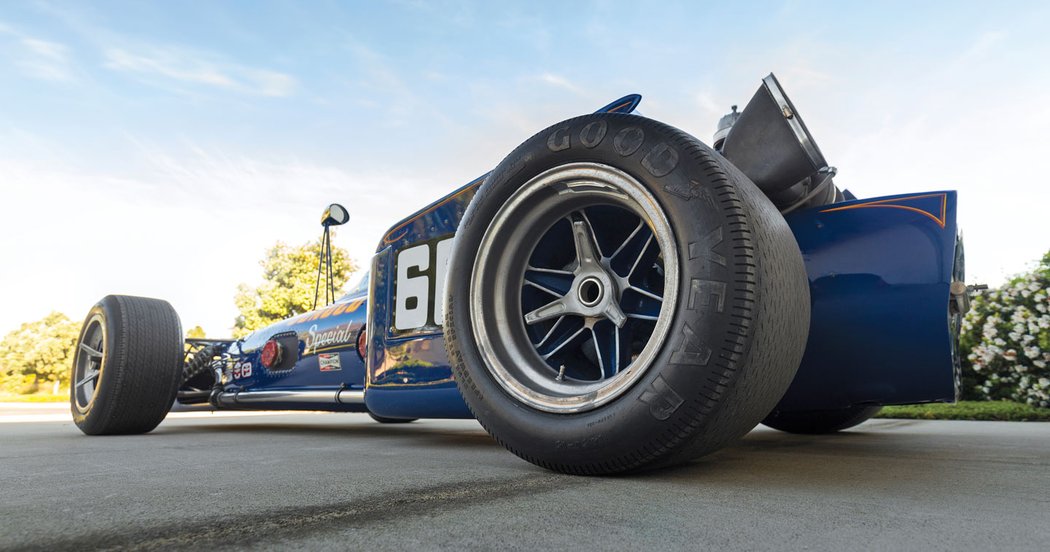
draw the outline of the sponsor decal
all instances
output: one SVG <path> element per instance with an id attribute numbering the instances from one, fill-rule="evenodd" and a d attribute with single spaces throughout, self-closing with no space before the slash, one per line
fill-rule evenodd
<path id="1" fill-rule="evenodd" d="M 324 372 L 335 371 L 340 371 L 341 367 L 338 353 L 322 353 L 318 355 L 320 371 Z"/>
<path id="2" fill-rule="evenodd" d="M 351 329 L 351 324 L 349 322 L 324 331 L 319 331 L 317 324 L 312 325 L 307 332 L 304 340 L 305 344 L 305 354 L 313 354 L 322 349 L 333 346 L 354 343 L 354 335 Z"/>
<path id="3" fill-rule="evenodd" d="M 230 381 L 247 378 L 251 377 L 253 372 L 251 362 L 247 361 L 233 363 L 233 366 L 226 369 L 226 379 Z"/>

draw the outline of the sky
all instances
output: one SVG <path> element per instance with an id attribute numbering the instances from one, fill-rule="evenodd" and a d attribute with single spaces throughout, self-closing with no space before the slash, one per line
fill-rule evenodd
<path id="1" fill-rule="evenodd" d="M 210 337 L 226 337 L 237 313 L 233 299 L 238 283 L 259 284 L 261 256 L 278 240 L 297 245 L 320 237 L 319 216 L 329 202 L 345 204 L 352 218 L 333 238 L 365 267 L 386 227 L 491 168 L 523 140 L 552 123 L 588 112 L 628 93 L 642 93 L 641 112 L 709 141 L 718 119 L 734 104 L 744 105 L 770 71 L 776 74 L 837 174 L 836 183 L 862 197 L 945 189 L 958 190 L 969 281 L 998 285 L 1050 250 L 1050 101 L 1050 32 L 1050 4 L 1043 2 L 863 2 L 771 1 L 741 2 L 496 1 L 288 2 L 244 1 L 100 2 L 0 1 L 0 321 L 0 335 L 56 309 L 79 321 L 96 301 L 110 292 L 166 298 L 177 308 L 185 328 L 202 325 Z"/>

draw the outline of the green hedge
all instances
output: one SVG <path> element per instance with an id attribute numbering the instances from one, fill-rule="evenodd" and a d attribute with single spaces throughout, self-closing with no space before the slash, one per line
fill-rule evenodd
<path id="1" fill-rule="evenodd" d="M 1050 408 L 1041 408 L 1010 401 L 961 401 L 954 404 L 933 403 L 929 404 L 884 407 L 876 417 L 882 418 L 941 420 L 1022 421 L 1050 421 Z"/>

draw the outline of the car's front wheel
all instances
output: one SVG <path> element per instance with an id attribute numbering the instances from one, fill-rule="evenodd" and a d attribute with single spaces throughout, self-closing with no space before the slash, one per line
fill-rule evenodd
<path id="1" fill-rule="evenodd" d="M 182 378 L 183 343 L 179 318 L 170 304 L 165 301 L 150 298 L 110 295 L 98 302 L 88 314 L 77 342 L 71 379 L 70 402 L 75 424 L 87 435 L 146 433 L 154 429 L 164 418 L 172 406 Z"/>

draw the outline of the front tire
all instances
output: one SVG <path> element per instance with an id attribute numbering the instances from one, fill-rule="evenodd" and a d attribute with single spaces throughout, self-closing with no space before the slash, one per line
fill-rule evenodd
<path id="1" fill-rule="evenodd" d="M 704 144 L 675 128 L 637 116 L 598 113 L 556 124 L 522 144 L 493 171 L 474 198 L 461 221 L 450 263 L 444 334 L 455 379 L 468 406 L 490 434 L 512 452 L 537 465 L 569 474 L 605 474 L 686 461 L 725 446 L 757 425 L 781 398 L 799 366 L 809 326 L 809 289 L 798 247 L 781 214 L 747 178 Z"/>
<path id="2" fill-rule="evenodd" d="M 91 309 L 82 328 L 74 357 L 70 395 L 71 408 L 75 424 L 87 435 L 134 434 L 149 432 L 161 422 L 171 408 L 182 378 L 183 342 L 179 318 L 169 303 L 157 299 L 111 295 L 104 298 Z"/>

